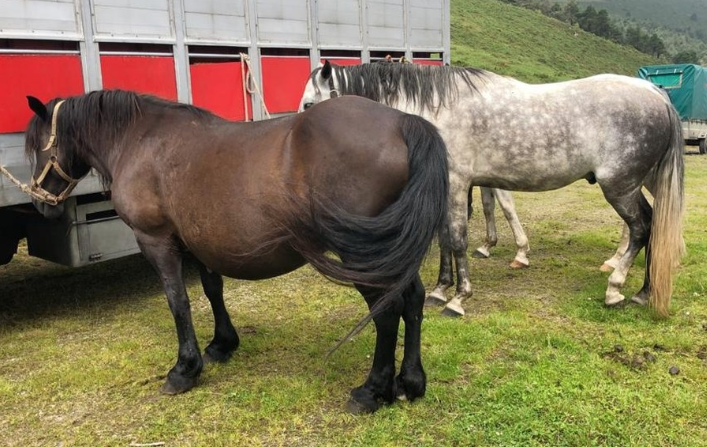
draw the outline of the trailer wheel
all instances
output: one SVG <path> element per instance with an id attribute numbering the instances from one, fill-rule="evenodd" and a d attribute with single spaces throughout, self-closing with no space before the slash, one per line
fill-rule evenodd
<path id="1" fill-rule="evenodd" d="M 707 154 L 707 139 L 702 139 L 700 140 L 699 141 L 699 153 L 705 155 L 703 154 Z"/>

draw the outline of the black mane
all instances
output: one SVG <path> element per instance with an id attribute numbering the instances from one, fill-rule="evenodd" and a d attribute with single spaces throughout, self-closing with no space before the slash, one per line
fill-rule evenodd
<path id="1" fill-rule="evenodd" d="M 67 98 L 59 111 L 56 136 L 58 148 L 71 147 L 75 150 L 65 152 L 70 166 L 74 157 L 80 157 L 87 148 L 108 147 L 110 142 L 114 142 L 121 137 L 124 129 L 134 123 L 146 107 L 153 107 L 176 110 L 184 110 L 198 118 L 203 119 L 214 117 L 210 112 L 190 105 L 173 102 L 152 96 L 123 90 L 100 90 L 77 96 Z M 41 144 L 42 130 L 49 124 L 44 122 L 35 114 L 30 121 L 25 136 L 25 146 L 26 154 L 30 159 Z M 62 98 L 56 98 L 47 104 L 48 114 L 53 115 L 54 107 Z"/>
<path id="2" fill-rule="evenodd" d="M 445 66 L 431 66 L 386 62 L 350 66 L 331 65 L 339 85 L 339 93 L 343 95 L 354 95 L 366 97 L 375 101 L 394 106 L 404 96 L 423 110 L 435 111 L 438 107 L 446 105 L 452 102 L 457 98 L 461 80 L 470 90 L 477 91 L 477 81 L 484 76 L 486 72 L 480 69 Z"/>

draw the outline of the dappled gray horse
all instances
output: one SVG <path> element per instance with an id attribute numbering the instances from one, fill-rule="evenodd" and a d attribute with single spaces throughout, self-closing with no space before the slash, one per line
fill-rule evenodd
<path id="1" fill-rule="evenodd" d="M 628 236 L 611 261 L 613 269 L 604 298 L 607 305 L 615 305 L 625 300 L 620 290 L 638 252 L 645 246 L 647 267 L 643 287 L 632 299 L 637 303 L 649 302 L 659 315 L 666 315 L 672 290 L 672 275 L 682 253 L 683 174 L 682 138 L 679 119 L 666 95 L 649 82 L 619 75 L 602 75 L 561 83 L 531 85 L 483 70 L 454 67 L 437 67 L 387 63 L 342 67 L 326 63 L 312 72 L 301 102 L 302 110 L 322 100 L 341 95 L 360 95 L 427 118 L 437 125 L 448 147 L 450 162 L 450 185 L 448 227 L 440 233 L 441 261 L 438 283 L 428 298 L 428 302 L 446 303 L 445 313 L 463 315 L 462 300 L 471 295 L 467 256 L 467 193 L 472 186 L 528 191 L 544 191 L 560 188 L 580 179 L 599 184 L 604 196 L 628 226 Z M 452 253 L 456 264 L 458 282 L 455 296 L 448 302 L 444 291 L 452 285 Z M 641 191 L 644 183 L 655 198 L 653 209 Z"/>

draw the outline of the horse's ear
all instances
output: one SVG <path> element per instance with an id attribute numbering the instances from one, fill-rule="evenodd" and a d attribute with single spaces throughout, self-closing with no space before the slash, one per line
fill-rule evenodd
<path id="1" fill-rule="evenodd" d="M 326 80 L 330 78 L 332 73 L 332 70 L 330 62 L 326 59 L 320 73 L 321 77 Z"/>
<path id="2" fill-rule="evenodd" d="M 27 96 L 28 103 L 30 110 L 34 111 L 37 116 L 44 121 L 48 121 L 48 112 L 44 104 L 40 100 L 35 97 L 31 96 Z"/>

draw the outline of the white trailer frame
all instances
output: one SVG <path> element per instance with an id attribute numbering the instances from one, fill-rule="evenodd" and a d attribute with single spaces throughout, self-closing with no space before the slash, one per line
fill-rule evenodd
<path id="1" fill-rule="evenodd" d="M 308 70 L 314 69 L 323 57 L 351 58 L 364 63 L 371 62 L 390 54 L 421 62 L 450 63 L 450 0 L 140 0 L 4 0 L 0 12 L 0 65 L 10 55 L 79 55 L 84 92 L 103 89 L 102 55 L 169 56 L 173 58 L 177 101 L 194 103 L 190 62 L 194 58 L 240 60 L 236 49 L 248 55 L 250 72 L 260 92 L 267 96 L 269 86 L 263 84 L 264 61 L 285 54 L 296 54 L 309 59 Z M 59 221 L 50 221 L 34 216 L 29 197 L 0 175 L 0 265 L 3 261 L 2 237 L 27 236 L 30 254 L 71 266 L 80 266 L 137 252 L 137 247 L 131 232 L 114 213 L 98 177 L 92 172 L 76 189 L 67 203 L 65 214 Z M 21 131 L 0 133 L 0 163 L 26 184 L 29 180 L 31 167 L 24 156 L 24 137 Z M 266 118 L 261 96 L 250 95 L 246 105 L 251 112 L 248 118 L 257 120 Z M 159 48 L 155 54 L 143 48 Z M 61 76 L 60 72 L 46 76 Z"/>

